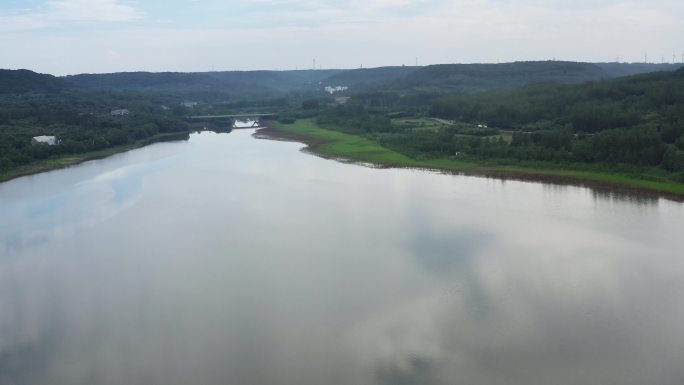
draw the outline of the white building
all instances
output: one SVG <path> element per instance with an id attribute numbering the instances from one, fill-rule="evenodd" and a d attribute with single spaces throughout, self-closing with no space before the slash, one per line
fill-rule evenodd
<path id="1" fill-rule="evenodd" d="M 52 146 L 58 144 L 58 142 L 56 136 L 37 136 L 32 138 L 32 143 L 35 144 L 43 143 Z"/>
<path id="2" fill-rule="evenodd" d="M 130 111 L 127 109 L 120 109 L 116 108 L 118 109 L 112 109 L 111 111 L 111 115 L 114 116 L 125 116 L 130 114 Z"/>
<path id="3" fill-rule="evenodd" d="M 337 92 L 340 92 L 348 90 L 350 88 L 347 86 L 327 86 L 323 89 L 331 95 Z"/>

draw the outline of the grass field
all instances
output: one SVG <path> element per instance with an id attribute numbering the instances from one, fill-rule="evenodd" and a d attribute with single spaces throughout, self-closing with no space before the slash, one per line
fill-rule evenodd
<path id="1" fill-rule="evenodd" d="M 358 136 L 319 128 L 312 119 L 299 120 L 292 124 L 281 124 L 269 121 L 269 126 L 279 132 L 308 144 L 315 153 L 327 157 L 339 157 L 351 160 L 379 164 L 377 165 L 420 167 L 422 164 L 404 155 L 383 147 L 368 139 Z"/>
<path id="2" fill-rule="evenodd" d="M 392 123 L 395 127 L 405 129 L 410 129 L 416 131 L 426 130 L 427 131 L 438 131 L 444 124 L 439 123 L 432 119 L 426 118 L 402 118 L 398 119 L 393 119 Z"/>
<path id="3" fill-rule="evenodd" d="M 625 189 L 658 192 L 677 199 L 684 199 L 684 184 L 671 181 L 656 176 L 649 179 L 644 179 L 625 174 L 598 171 L 565 169 L 552 165 L 534 166 L 500 165 L 452 159 L 417 160 L 381 146 L 374 141 L 358 136 L 325 129 L 317 126 L 314 120 L 306 119 L 290 124 L 269 123 L 270 127 L 290 138 L 309 144 L 311 151 L 326 157 L 343 158 L 355 161 L 371 163 L 382 166 L 395 167 L 421 168 L 481 175 L 489 175 L 568 183 L 575 183 L 619 187 Z"/>

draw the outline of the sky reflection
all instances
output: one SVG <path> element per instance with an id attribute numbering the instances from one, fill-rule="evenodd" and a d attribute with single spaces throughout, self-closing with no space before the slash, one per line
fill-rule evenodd
<path id="1" fill-rule="evenodd" d="M 684 379 L 681 358 L 684 353 L 684 264 L 680 257 L 684 211 L 680 203 L 658 200 L 644 204 L 598 197 L 590 189 L 568 186 L 553 188 L 536 183 L 445 175 L 420 171 L 375 169 L 329 161 L 299 152 L 300 144 L 254 140 L 250 130 L 237 130 L 228 135 L 205 132 L 192 136 L 190 142 L 157 144 L 124 155 L 60 171 L 16 180 L 0 188 L 0 384 L 124 384 L 393 384 L 680 384 Z"/>

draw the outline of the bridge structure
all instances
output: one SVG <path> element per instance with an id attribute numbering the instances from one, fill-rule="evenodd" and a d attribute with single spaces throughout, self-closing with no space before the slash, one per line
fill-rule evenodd
<path id="1" fill-rule="evenodd" d="M 254 120 L 252 127 L 258 127 L 261 119 L 278 116 L 274 113 L 244 113 L 240 114 L 214 115 L 209 115 L 187 116 L 188 122 L 201 123 L 208 125 L 213 124 L 228 123 L 232 126 L 235 121 L 244 120 Z"/>
<path id="2" fill-rule="evenodd" d="M 276 116 L 276 113 L 245 113 L 243 114 L 221 115 L 215 115 L 193 116 L 189 116 L 188 119 L 197 119 L 201 120 L 214 119 L 238 119 L 263 118 Z"/>

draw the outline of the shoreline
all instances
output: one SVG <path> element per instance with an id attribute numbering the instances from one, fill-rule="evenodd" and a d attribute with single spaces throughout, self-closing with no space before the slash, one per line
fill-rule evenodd
<path id="1" fill-rule="evenodd" d="M 565 169 L 546 169 L 521 166 L 502 166 L 486 165 L 471 161 L 446 159 L 416 160 L 381 146 L 363 137 L 320 128 L 309 120 L 301 120 L 309 126 L 302 130 L 270 121 L 255 129 L 254 138 L 302 143 L 306 146 L 302 151 L 327 159 L 358 164 L 378 168 L 402 168 L 435 172 L 447 174 L 493 178 L 501 180 L 514 180 L 591 188 L 597 192 L 646 198 L 663 198 L 684 203 L 684 184 L 667 183 L 640 179 L 606 172 Z M 28 164 L 0 174 L 0 184 L 18 178 L 74 166 L 88 161 L 101 159 L 163 141 L 184 140 L 191 132 L 167 133 L 140 140 L 134 143 L 81 154 L 69 155 Z"/>
<path id="2" fill-rule="evenodd" d="M 103 159 L 113 155 L 123 153 L 157 143 L 166 141 L 183 140 L 191 133 L 187 132 L 159 134 L 148 138 L 139 140 L 133 143 L 80 154 L 71 154 L 43 160 L 20 166 L 12 170 L 0 173 L 0 183 L 8 182 L 14 179 L 69 167 L 93 160 Z"/>
<path id="3" fill-rule="evenodd" d="M 299 142 L 307 146 L 302 150 L 323 158 L 357 163 L 378 168 L 402 168 L 422 170 L 451 174 L 494 178 L 502 180 L 515 180 L 562 185 L 567 185 L 590 188 L 598 192 L 647 198 L 661 198 L 684 203 L 684 184 L 651 181 L 607 172 L 566 169 L 548 169 L 519 166 L 503 166 L 487 165 L 476 162 L 446 159 L 416 160 L 390 150 L 362 137 L 324 129 L 309 120 L 303 120 L 298 124 L 285 125 L 274 122 L 269 122 L 255 132 L 254 137 L 263 139 Z M 354 145 L 367 148 L 356 152 Z"/>

